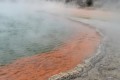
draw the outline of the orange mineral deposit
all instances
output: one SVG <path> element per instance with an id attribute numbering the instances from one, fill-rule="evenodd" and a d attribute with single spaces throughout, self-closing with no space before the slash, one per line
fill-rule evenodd
<path id="1" fill-rule="evenodd" d="M 44 53 L 28 57 L 26 57 L 19 59 L 12 63 L 2 67 L 0 67 L 0 80 L 46 80 L 50 77 L 61 72 L 64 72 L 73 68 L 77 65 L 81 63 L 87 58 L 94 53 L 95 53 L 95 51 L 100 42 L 100 38 L 101 38 L 97 32 L 93 29 L 89 27 L 86 26 L 88 25 L 82 25 L 80 28 L 78 24 L 78 28 L 75 28 L 80 30 L 75 32 L 77 33 L 73 35 L 70 39 L 66 41 L 67 42 L 58 48 L 49 52 Z"/>

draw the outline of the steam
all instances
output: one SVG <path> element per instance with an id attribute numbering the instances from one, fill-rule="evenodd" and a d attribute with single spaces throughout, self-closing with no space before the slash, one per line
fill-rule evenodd
<path id="1" fill-rule="evenodd" d="M 22 0 L 17 1 L 15 0 L 4 0 L 0 2 L 0 65 L 2 65 L 10 62 L 15 59 L 25 56 L 32 55 L 39 53 L 46 52 L 52 50 L 52 49 L 57 47 L 63 43 L 64 43 L 66 39 L 70 37 L 74 32 L 72 28 L 69 26 L 72 26 L 72 24 L 70 25 L 63 19 L 62 19 L 58 17 L 60 16 L 56 17 L 57 15 L 52 14 L 53 11 L 57 13 L 61 8 L 59 6 L 59 10 L 57 9 L 55 9 L 56 3 L 52 3 L 38 0 L 31 0 L 26 1 Z M 60 3 L 59 5 L 61 5 Z"/>
<path id="2" fill-rule="evenodd" d="M 108 10 L 120 11 L 120 0 L 95 0 L 94 3 L 95 1 L 94 5 L 95 7 L 103 9 Z"/>
<path id="3" fill-rule="evenodd" d="M 65 20 L 60 18 L 61 17 L 67 16 L 70 14 L 65 10 L 68 10 L 64 8 L 76 7 L 74 8 L 79 7 L 74 4 L 75 3 L 67 4 L 68 5 L 63 4 L 64 0 L 57 0 L 56 2 L 52 2 L 43 0 L 0 0 L 0 65 L 8 63 L 15 59 L 25 56 L 32 55 L 39 53 L 46 52 L 51 50 L 59 46 L 60 45 L 65 42 L 65 40 L 69 38 L 74 32 L 74 28 L 73 30 L 71 26 L 73 26 L 75 25 L 71 23 L 71 24 Z M 94 6 L 97 8 L 105 9 L 110 10 L 110 9 L 113 10 L 117 9 L 119 11 L 118 9 L 120 8 L 120 1 L 118 0 L 96 0 Z"/>

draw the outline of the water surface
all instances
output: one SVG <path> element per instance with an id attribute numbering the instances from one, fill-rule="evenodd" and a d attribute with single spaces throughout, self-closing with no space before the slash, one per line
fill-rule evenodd
<path id="1" fill-rule="evenodd" d="M 53 14 L 47 12 L 50 10 L 52 11 L 54 10 L 49 8 L 48 10 L 48 6 L 51 7 L 55 7 L 53 6 L 55 5 L 43 4 L 45 2 L 21 2 L 16 2 L 4 1 L 0 3 L 0 65 L 2 65 L 10 62 L 18 58 L 26 56 L 49 51 L 65 42 L 65 41 L 73 32 L 72 28 L 69 27 L 72 26 L 62 19 Z"/>

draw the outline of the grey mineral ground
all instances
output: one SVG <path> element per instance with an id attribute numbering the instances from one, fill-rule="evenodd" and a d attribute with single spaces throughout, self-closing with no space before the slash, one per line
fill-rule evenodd
<path id="1" fill-rule="evenodd" d="M 89 20 L 81 19 L 80 21 L 94 26 L 100 30 L 101 33 L 102 31 L 102 34 L 106 37 L 107 41 L 106 40 L 104 47 L 106 48 L 101 52 L 105 54 L 103 58 L 96 63 L 95 66 L 92 67 L 91 70 L 90 70 L 85 73 L 86 75 L 78 77 L 80 78 L 73 79 L 76 80 L 120 80 L 120 36 L 119 38 L 120 32 L 120 22 L 119 24 L 120 18 L 118 17 L 120 17 L 118 14 L 117 17 L 113 19 L 104 21 L 91 19 Z"/>

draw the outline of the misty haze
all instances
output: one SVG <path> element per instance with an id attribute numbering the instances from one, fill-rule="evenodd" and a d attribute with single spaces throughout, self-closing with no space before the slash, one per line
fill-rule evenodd
<path id="1" fill-rule="evenodd" d="M 119 38 L 120 32 L 120 0 L 0 0 L 0 80 L 120 80 L 120 36 Z"/>

